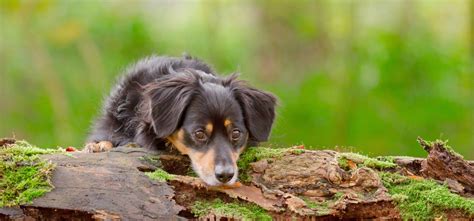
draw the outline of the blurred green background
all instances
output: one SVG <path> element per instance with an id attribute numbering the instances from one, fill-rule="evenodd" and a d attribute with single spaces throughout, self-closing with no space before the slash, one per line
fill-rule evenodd
<path id="1" fill-rule="evenodd" d="M 416 137 L 449 139 L 451 145 L 468 158 L 474 159 L 474 2 L 467 0 L 399 0 L 277 1 L 108 1 L 76 0 L 64 1 L 2 0 L 0 4 L 0 136 L 14 136 L 41 146 L 80 146 L 84 140 L 93 117 L 99 112 L 101 103 L 116 78 L 126 66 L 142 57 L 153 54 L 180 56 L 185 51 L 213 65 L 218 72 L 225 74 L 236 72 L 256 86 L 274 92 L 280 99 L 277 120 L 269 146 L 283 146 L 299 144 L 321 148 L 350 149 L 372 155 L 426 155 L 416 142 Z"/>

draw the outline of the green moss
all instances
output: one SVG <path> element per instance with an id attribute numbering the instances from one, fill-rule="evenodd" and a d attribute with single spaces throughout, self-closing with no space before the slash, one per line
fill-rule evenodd
<path id="1" fill-rule="evenodd" d="M 474 200 L 465 198 L 450 192 L 447 186 L 439 184 L 432 180 L 416 180 L 397 174 L 382 172 L 380 175 L 385 187 L 386 187 L 400 210 L 401 214 L 404 219 L 432 219 L 441 215 L 447 210 L 452 209 L 458 209 L 470 216 L 474 216 Z"/>
<path id="2" fill-rule="evenodd" d="M 397 165 L 395 163 L 382 161 L 376 159 L 370 158 L 366 160 L 365 160 L 363 164 L 364 165 L 371 168 L 380 169 L 384 169 L 395 168 Z"/>
<path id="3" fill-rule="evenodd" d="M 305 149 L 293 149 L 292 148 L 291 153 L 298 155 L 303 154 L 305 151 Z"/>
<path id="4" fill-rule="evenodd" d="M 319 215 L 326 215 L 331 213 L 330 204 L 332 202 L 327 201 L 321 202 L 317 202 L 310 199 L 306 197 L 301 197 L 305 202 L 308 208 L 309 208 L 313 210 Z"/>
<path id="5" fill-rule="evenodd" d="M 341 199 L 344 195 L 344 192 L 338 192 L 333 195 L 333 200 L 337 201 Z"/>
<path id="6" fill-rule="evenodd" d="M 300 196 L 301 199 L 306 202 L 307 207 L 313 210 L 318 214 L 316 215 L 324 215 L 331 214 L 331 207 L 339 200 L 344 196 L 344 192 L 336 192 L 332 197 L 332 198 L 322 202 L 316 201 L 313 200 L 305 196 Z"/>
<path id="7" fill-rule="evenodd" d="M 392 163 L 396 164 L 395 163 L 395 158 L 392 156 L 379 156 L 374 158 L 380 161 Z"/>
<path id="8" fill-rule="evenodd" d="M 196 201 L 192 208 L 192 213 L 198 217 L 204 217 L 210 214 L 213 214 L 217 216 L 227 217 L 231 217 L 235 219 L 250 220 L 272 220 L 272 217 L 262 208 L 254 204 L 248 203 L 236 202 L 226 203 L 219 199 L 216 199 L 212 201 Z"/>
<path id="9" fill-rule="evenodd" d="M 245 150 L 241 155 L 237 163 L 239 168 L 241 171 L 239 176 L 241 181 L 247 182 L 251 179 L 248 175 L 248 171 L 250 167 L 250 163 L 269 158 L 275 158 L 281 157 L 287 152 L 291 149 L 287 148 L 278 148 L 256 147 L 250 147 Z"/>
<path id="10" fill-rule="evenodd" d="M 189 167 L 186 173 L 187 176 L 196 177 L 198 177 L 197 173 L 191 168 L 193 167 Z"/>
<path id="11" fill-rule="evenodd" d="M 1 153 L 3 157 L 8 156 L 13 156 L 18 158 L 27 157 L 44 154 L 48 154 L 55 153 L 64 152 L 64 150 L 58 149 L 60 148 L 56 149 L 40 148 L 33 145 L 32 145 L 25 141 L 16 141 L 15 143 L 6 147 L 0 147 L 0 153 Z"/>
<path id="12" fill-rule="evenodd" d="M 146 155 L 147 156 L 143 156 L 139 157 L 140 160 L 150 163 L 154 164 L 158 164 L 160 163 L 159 158 L 158 156 Z"/>
<path id="13" fill-rule="evenodd" d="M 393 162 L 393 158 L 389 157 L 386 157 L 377 159 L 368 157 L 360 154 L 354 153 L 339 153 L 337 156 L 338 163 L 341 168 L 346 169 L 350 169 L 348 162 L 348 160 L 350 160 L 357 164 L 360 168 L 360 166 L 364 166 L 376 169 L 385 170 L 383 169 L 395 168 L 397 165 Z"/>
<path id="14" fill-rule="evenodd" d="M 156 180 L 162 182 L 164 182 L 173 179 L 173 175 L 167 172 L 160 168 L 158 168 L 153 172 L 145 172 L 146 175 L 151 179 Z"/>
<path id="15" fill-rule="evenodd" d="M 45 149 L 39 148 L 30 144 L 25 141 L 18 141 L 14 144 L 3 147 L 0 147 L 0 207 L 9 206 L 13 206 L 31 202 L 33 199 L 41 196 L 45 193 L 50 191 L 53 187 L 50 180 L 52 172 L 55 166 L 52 162 L 40 159 L 39 155 L 44 154 L 56 153 L 65 151 L 58 149 Z"/>
<path id="16" fill-rule="evenodd" d="M 277 157 L 275 158 L 281 157 L 290 149 L 288 148 L 277 148 L 257 147 L 250 147 L 245 150 L 241 155 L 239 159 L 238 164 L 239 168 L 243 168 L 246 169 L 250 167 L 250 163 L 258 161 L 264 159 Z"/>
<path id="17" fill-rule="evenodd" d="M 351 169 L 348 162 L 348 159 L 344 157 L 338 157 L 337 159 L 339 167 L 347 171 Z"/>
<path id="18" fill-rule="evenodd" d="M 150 155 L 146 155 L 146 156 L 139 157 L 139 161 L 140 160 L 147 164 L 152 165 L 156 167 L 160 167 L 162 166 L 159 156 Z"/>

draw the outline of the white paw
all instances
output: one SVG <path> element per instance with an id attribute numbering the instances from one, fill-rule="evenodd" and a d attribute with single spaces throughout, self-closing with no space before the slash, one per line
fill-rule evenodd
<path id="1" fill-rule="evenodd" d="M 96 153 L 109 151 L 113 148 L 113 144 L 109 141 L 101 141 L 97 143 L 93 142 L 91 143 L 87 143 L 82 151 L 82 152 L 91 153 Z"/>

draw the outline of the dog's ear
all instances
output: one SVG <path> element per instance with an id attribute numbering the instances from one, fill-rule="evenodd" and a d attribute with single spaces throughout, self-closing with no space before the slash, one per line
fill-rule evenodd
<path id="1" fill-rule="evenodd" d="M 259 142 L 267 141 L 275 118 L 275 107 L 278 99 L 270 93 L 256 89 L 247 85 L 245 82 L 235 80 L 236 76 L 233 76 L 230 83 L 233 92 L 242 109 L 246 125 L 250 133 L 249 140 L 249 145 L 254 145 Z"/>
<path id="2" fill-rule="evenodd" d="M 144 92 L 146 102 L 144 103 L 149 106 L 144 108 L 147 110 L 146 115 L 147 120 L 152 124 L 154 131 L 158 138 L 165 138 L 172 134 L 178 127 L 182 116 L 187 106 L 190 102 L 194 94 L 197 80 L 193 75 L 186 73 L 181 73 L 177 76 L 171 77 L 167 79 L 155 82 L 145 85 Z"/>

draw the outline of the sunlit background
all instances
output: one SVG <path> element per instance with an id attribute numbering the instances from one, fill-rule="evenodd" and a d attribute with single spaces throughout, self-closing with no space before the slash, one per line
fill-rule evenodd
<path id="1" fill-rule="evenodd" d="M 142 57 L 153 54 L 180 56 L 184 52 L 194 55 L 213 65 L 217 71 L 225 75 L 234 72 L 240 72 L 242 77 L 257 86 L 275 93 L 280 99 L 277 121 L 270 141 L 264 145 L 279 147 L 300 144 L 317 148 L 330 148 L 349 149 L 371 155 L 405 155 L 426 156 L 416 142 L 417 135 L 429 139 L 448 139 L 453 147 L 468 158 L 474 159 L 474 2 L 467 0 L 426 0 L 422 1 L 402 0 L 378 1 L 374 0 L 298 1 L 149 1 L 132 0 L 118 1 L 69 0 L 65 1 L 1 0 L 0 5 L 0 137 L 11 136 L 45 147 L 82 145 L 93 117 L 99 112 L 101 103 L 117 77 L 126 66 Z"/>

